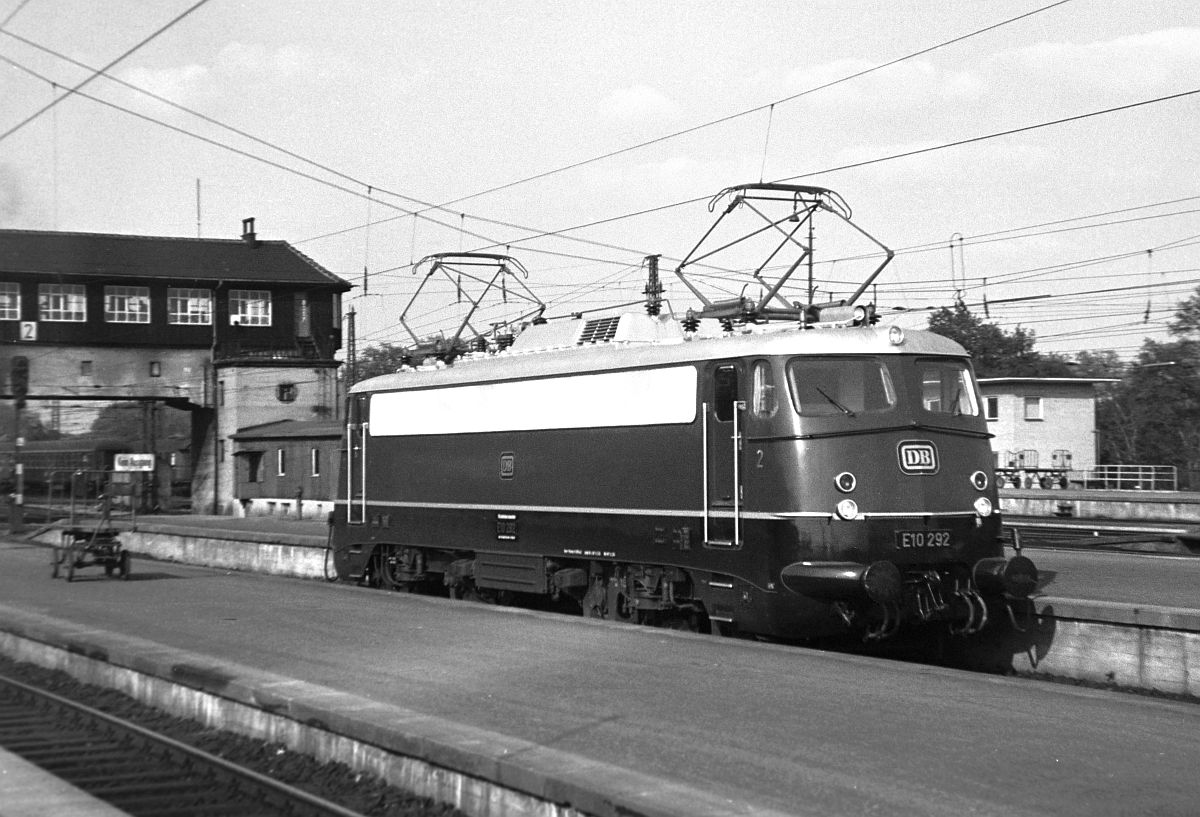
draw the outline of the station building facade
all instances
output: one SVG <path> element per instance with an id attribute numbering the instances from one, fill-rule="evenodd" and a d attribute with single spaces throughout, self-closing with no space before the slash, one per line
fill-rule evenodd
<path id="1" fill-rule="evenodd" d="M 1036 482 L 1039 474 L 1068 475 L 1072 472 L 1087 472 L 1097 466 L 1096 411 L 1096 386 L 1117 381 L 1109 379 L 1048 377 L 999 377 L 979 379 L 979 384 L 989 431 L 994 435 L 992 442 L 997 471 L 1012 478 L 1031 479 Z"/>
<path id="2" fill-rule="evenodd" d="M 258 240 L 252 219 L 245 219 L 240 238 L 208 239 L 0 229 L 0 397 L 13 398 L 13 357 L 25 358 L 28 369 L 27 411 L 45 413 L 64 403 L 98 405 L 120 401 L 158 404 L 188 411 L 191 417 L 192 508 L 196 513 L 233 513 L 236 507 L 232 437 L 240 428 L 284 420 L 337 420 L 340 402 L 337 352 L 342 345 L 341 298 L 351 285 L 283 241 Z M 131 449 L 155 445 L 131 430 Z"/>

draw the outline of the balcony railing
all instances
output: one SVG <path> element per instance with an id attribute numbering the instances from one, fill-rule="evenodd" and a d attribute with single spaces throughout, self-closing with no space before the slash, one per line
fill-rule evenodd
<path id="1" fill-rule="evenodd" d="M 332 359 L 334 350 L 331 344 L 324 344 L 315 338 L 307 337 L 298 337 L 288 341 L 274 341 L 270 342 L 237 340 L 219 342 L 216 347 L 215 360 L 220 361 L 240 360 L 311 361 Z"/>

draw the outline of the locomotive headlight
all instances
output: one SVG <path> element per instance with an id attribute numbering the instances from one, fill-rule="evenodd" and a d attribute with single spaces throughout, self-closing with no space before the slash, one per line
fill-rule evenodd
<path id="1" fill-rule="evenodd" d="M 836 513 L 839 518 L 846 520 L 852 520 L 858 517 L 858 507 L 855 501 L 847 498 L 838 502 L 836 506 Z"/>
<path id="2" fill-rule="evenodd" d="M 977 515 L 981 517 L 987 517 L 991 515 L 993 511 L 993 507 L 991 501 L 986 497 L 978 497 L 974 503 L 974 509 Z"/>
<path id="3" fill-rule="evenodd" d="M 976 489 L 981 491 L 986 489 L 989 481 L 987 474 L 982 471 L 976 471 L 971 475 L 970 480 L 972 484 Z"/>
<path id="4" fill-rule="evenodd" d="M 891 344 L 898 346 L 903 344 L 905 340 L 905 334 L 903 328 L 899 326 L 894 325 L 889 327 L 888 334 L 888 339 Z"/>
<path id="5" fill-rule="evenodd" d="M 835 484 L 838 490 L 844 493 L 850 493 L 856 488 L 856 479 L 855 475 L 848 471 L 838 474 L 835 478 Z"/>

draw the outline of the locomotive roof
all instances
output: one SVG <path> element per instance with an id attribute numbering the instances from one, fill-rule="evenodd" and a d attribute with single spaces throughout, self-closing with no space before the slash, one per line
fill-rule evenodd
<path id="1" fill-rule="evenodd" d="M 889 340 L 889 326 L 821 328 L 801 330 L 797 327 L 772 328 L 722 336 L 640 342 L 608 342 L 523 351 L 516 347 L 499 353 L 464 356 L 451 365 L 423 366 L 365 380 L 351 386 L 350 393 L 396 390 L 663 366 L 729 358 L 783 355 L 845 355 L 849 354 L 898 355 L 943 355 L 967 357 L 966 351 L 954 341 L 924 330 L 905 330 L 903 345 L 893 345 Z M 522 341 L 543 327 L 531 326 L 520 336 Z M 625 317 L 655 322 L 642 314 Z"/>

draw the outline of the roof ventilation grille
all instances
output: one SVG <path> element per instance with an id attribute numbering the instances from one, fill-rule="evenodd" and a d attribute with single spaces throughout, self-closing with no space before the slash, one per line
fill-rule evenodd
<path id="1" fill-rule="evenodd" d="M 615 338 L 620 320 L 620 316 L 615 316 L 590 320 L 586 322 L 577 344 L 582 345 L 609 342 Z"/>

